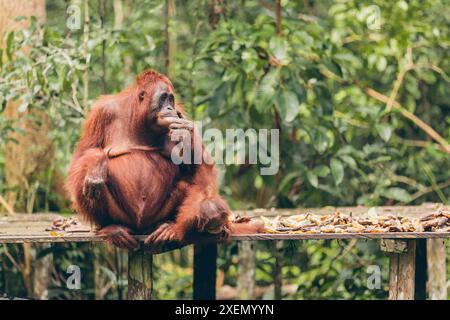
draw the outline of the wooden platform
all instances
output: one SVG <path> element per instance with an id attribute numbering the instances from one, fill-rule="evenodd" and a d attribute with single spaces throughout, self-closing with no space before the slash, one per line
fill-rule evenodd
<path id="1" fill-rule="evenodd" d="M 284 240 L 358 239 L 380 239 L 380 249 L 389 255 L 390 262 L 389 299 L 423 299 L 427 297 L 434 299 L 445 299 L 447 295 L 445 243 L 442 239 L 450 238 L 450 232 L 389 232 L 387 233 L 331 233 L 309 234 L 271 234 L 267 233 L 232 236 L 230 240 L 249 240 L 239 243 L 240 253 L 243 245 L 258 240 L 275 240 L 275 248 L 283 248 L 279 244 Z M 79 224 L 74 231 L 46 231 L 60 215 L 46 213 L 44 214 L 17 214 L 6 217 L 0 217 L 0 244 L 16 243 L 89 242 L 100 242 L 104 240 L 92 232 L 90 226 Z M 217 245 L 213 243 L 195 244 L 194 253 L 194 299 L 215 299 Z M 150 299 L 152 292 L 152 255 L 147 248 L 141 247 L 136 251 L 129 251 L 128 299 Z M 315 209 L 270 210 L 264 209 L 235 212 L 238 216 L 282 216 L 305 213 L 320 214 L 332 214 L 338 211 L 344 214 L 352 214 L 354 217 L 367 214 L 369 207 L 327 207 Z M 450 210 L 450 206 L 439 204 L 426 204 L 419 206 L 406 206 L 376 207 L 377 215 L 390 214 L 405 217 L 419 217 L 426 214 L 436 212 L 439 207 Z M 281 249 L 277 249 L 275 257 L 278 272 L 277 280 L 274 284 L 276 296 L 281 297 L 281 272 L 283 253 Z M 143 240 L 146 235 L 137 235 L 136 239 Z M 246 258 L 256 259 L 254 254 Z"/>
<path id="2" fill-rule="evenodd" d="M 14 243 L 35 242 L 39 243 L 58 242 L 100 242 L 104 240 L 92 232 L 88 225 L 82 225 L 78 226 L 76 231 L 45 231 L 51 226 L 54 219 L 61 218 L 59 214 L 46 214 L 17 214 L 13 216 L 4 217 L 0 217 L 0 243 Z M 332 233 L 310 234 L 272 234 L 266 233 L 260 234 L 236 235 L 231 237 L 231 240 L 309 240 L 332 239 L 410 239 L 437 238 L 450 238 L 450 232 L 390 232 L 388 233 Z M 262 216 L 268 217 L 273 216 L 283 216 L 303 213 L 324 214 L 329 214 L 338 211 L 345 214 L 352 214 L 353 216 L 366 215 L 369 208 L 360 206 L 361 207 L 329 207 L 310 209 L 268 210 L 259 209 L 247 211 L 235 211 L 236 215 L 253 217 Z M 377 207 L 376 210 L 379 215 L 388 214 L 399 216 L 417 217 L 428 213 L 435 212 L 438 208 L 442 207 L 450 210 L 450 206 L 446 207 L 438 204 L 427 204 L 420 206 L 405 206 Z M 137 235 L 136 238 L 140 240 L 145 240 L 146 235 Z"/>

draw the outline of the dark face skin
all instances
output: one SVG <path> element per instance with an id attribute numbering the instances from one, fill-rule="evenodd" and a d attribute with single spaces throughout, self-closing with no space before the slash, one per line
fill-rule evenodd
<path id="1" fill-rule="evenodd" d="M 149 101 L 145 99 L 145 95 L 141 102 L 147 111 L 147 125 L 152 134 L 158 137 L 170 137 L 170 139 L 165 139 L 164 142 L 167 146 L 167 150 L 171 150 L 176 143 L 184 136 L 187 140 L 186 131 L 192 132 L 194 128 L 193 122 L 187 119 L 185 119 L 181 112 L 176 107 L 174 93 L 172 87 L 160 81 L 152 90 L 153 94 L 149 97 Z"/>
<path id="2" fill-rule="evenodd" d="M 160 127 L 164 128 L 168 128 L 171 123 L 173 122 L 173 118 L 181 118 L 181 113 L 176 110 L 175 105 L 174 95 L 169 92 L 163 92 L 153 99 L 158 103 L 157 109 L 156 116 L 156 124 Z"/>
<path id="3" fill-rule="evenodd" d="M 175 99 L 174 95 L 168 86 L 164 84 L 158 84 L 150 101 L 149 108 L 149 113 L 148 117 L 150 125 L 153 131 L 160 133 L 167 132 L 171 123 L 175 122 L 175 119 L 182 118 L 182 116 L 180 112 L 176 110 L 175 105 Z"/>

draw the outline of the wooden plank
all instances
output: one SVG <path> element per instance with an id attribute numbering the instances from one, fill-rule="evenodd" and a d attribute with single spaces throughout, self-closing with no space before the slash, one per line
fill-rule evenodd
<path id="1" fill-rule="evenodd" d="M 407 252 L 403 253 L 390 253 L 390 269 L 389 292 L 389 300 L 414 300 L 415 284 L 415 264 L 416 240 L 407 240 Z"/>
<path id="2" fill-rule="evenodd" d="M 138 250 L 134 251 L 129 251 L 128 258 L 128 287 L 127 300 L 151 300 L 152 295 L 153 283 L 152 260 L 152 254 L 141 246 Z"/>
<path id="3" fill-rule="evenodd" d="M 217 244 L 213 243 L 208 243 L 204 244 L 198 244 L 194 245 L 194 273 L 193 296 L 194 300 L 215 300 L 216 296 L 216 283 L 217 261 Z"/>
<path id="4" fill-rule="evenodd" d="M 16 215 L 5 217 L 0 217 L 0 243 L 48 242 L 101 242 L 103 239 L 90 231 L 90 227 L 81 224 L 76 232 L 50 232 L 45 230 L 50 227 L 53 220 L 62 216 L 55 214 L 14 214 Z M 394 233 L 369 233 L 335 234 L 331 233 L 313 234 L 264 234 L 231 236 L 231 240 L 309 240 L 332 239 L 405 239 L 434 238 L 450 238 L 450 232 Z M 357 206 L 359 207 L 342 207 L 338 208 L 332 207 L 304 209 L 279 209 L 275 210 L 267 209 L 259 209 L 248 211 L 236 211 L 235 214 L 240 215 L 256 216 L 261 215 L 266 216 L 294 214 L 304 213 L 308 212 L 318 214 L 328 214 L 337 211 L 348 214 L 352 213 L 354 216 L 367 214 L 368 207 Z M 432 212 L 436 212 L 437 208 L 442 208 L 450 210 L 450 206 L 443 206 L 439 204 L 427 204 L 419 206 L 403 206 L 377 207 L 376 210 L 379 215 L 389 213 L 395 215 L 415 217 Z M 135 237 L 139 240 L 143 240 L 146 235 L 139 235 Z"/>
<path id="5" fill-rule="evenodd" d="M 428 299 L 435 300 L 446 300 L 447 298 L 446 256 L 446 251 L 445 240 L 441 239 L 427 239 L 427 260 L 428 262 L 427 266 L 428 274 L 427 289 L 427 293 Z"/>
<path id="6" fill-rule="evenodd" d="M 239 260 L 238 263 L 237 290 L 237 295 L 238 299 L 247 300 L 255 299 L 255 289 L 256 285 L 255 281 L 256 265 L 256 242 L 252 241 L 241 241 L 238 245 L 238 256 Z"/>
<path id="7" fill-rule="evenodd" d="M 421 239 L 428 238 L 433 239 L 446 238 L 450 238 L 450 232 L 423 232 L 419 233 L 415 232 L 392 232 L 390 233 L 333 233 L 311 234 L 254 234 L 232 235 L 229 240 L 243 241 L 244 240 L 313 240 L 336 239 Z M 66 232 L 62 235 L 54 236 L 44 234 L 34 235 L 24 235 L 20 234 L 12 235 L 0 235 L 0 243 L 28 243 L 69 242 L 103 242 L 103 238 L 91 233 L 83 234 Z M 144 241 L 147 235 L 136 235 L 135 238 L 140 241 Z M 176 249 L 177 247 L 171 248 Z"/>

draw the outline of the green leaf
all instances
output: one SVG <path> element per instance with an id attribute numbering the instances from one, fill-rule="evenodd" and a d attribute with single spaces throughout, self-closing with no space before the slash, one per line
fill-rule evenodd
<path id="1" fill-rule="evenodd" d="M 333 103 L 331 94 L 328 88 L 324 83 L 320 82 L 318 82 L 314 87 L 314 91 L 318 101 L 321 108 L 316 108 L 317 110 L 321 110 L 323 115 L 331 115 L 333 112 L 334 106 L 333 108 Z"/>
<path id="2" fill-rule="evenodd" d="M 291 91 L 293 91 L 297 96 L 297 97 L 299 103 L 304 101 L 305 99 L 306 93 L 304 88 L 302 84 L 292 75 L 290 75 L 289 87 Z"/>
<path id="3" fill-rule="evenodd" d="M 331 59 L 327 59 L 324 61 L 324 65 L 332 72 L 340 77 L 344 76 L 343 75 L 341 67 L 335 61 Z"/>
<path id="4" fill-rule="evenodd" d="M 290 91 L 283 91 L 277 95 L 277 105 L 280 112 L 281 118 L 286 122 L 291 122 L 295 119 L 299 112 L 299 103 L 296 94 Z"/>
<path id="5" fill-rule="evenodd" d="M 58 76 L 59 88 L 62 91 L 68 88 L 67 73 L 67 69 L 66 65 L 64 65 L 59 68 Z"/>
<path id="6" fill-rule="evenodd" d="M 291 184 L 292 181 L 297 177 L 298 177 L 298 172 L 292 172 L 284 176 L 280 183 L 279 187 L 279 191 L 283 193 L 288 191 L 287 189 Z"/>
<path id="7" fill-rule="evenodd" d="M 392 129 L 390 125 L 388 124 L 383 123 L 381 124 L 376 125 L 376 128 L 381 138 L 386 142 L 387 142 L 390 140 L 392 133 Z"/>
<path id="8" fill-rule="evenodd" d="M 343 181 L 344 175 L 344 167 L 342 163 L 342 162 L 337 159 L 333 158 L 332 160 L 331 158 L 330 164 L 331 172 L 337 185 L 338 185 Z"/>
<path id="9" fill-rule="evenodd" d="M 326 129 L 322 127 L 317 128 L 313 133 L 312 136 L 313 147 L 317 150 L 318 154 L 322 154 L 330 147 L 331 143 L 330 138 L 328 137 Z"/>
<path id="10" fill-rule="evenodd" d="M 270 70 L 261 80 L 259 88 L 255 106 L 258 112 L 262 113 L 271 108 L 275 97 L 275 88 L 278 82 L 278 71 L 275 69 Z"/>
<path id="11" fill-rule="evenodd" d="M 255 178 L 254 185 L 256 189 L 262 189 L 260 188 L 264 185 L 263 180 L 261 176 L 258 176 Z"/>
<path id="12" fill-rule="evenodd" d="M 275 58 L 281 62 L 283 63 L 281 64 L 287 65 L 288 64 L 290 60 L 288 54 L 288 43 L 285 38 L 280 37 L 276 36 L 277 37 L 272 37 L 269 43 L 269 47 Z"/>
<path id="13" fill-rule="evenodd" d="M 320 166 L 315 167 L 313 171 L 314 171 L 315 174 L 322 178 L 327 176 L 330 172 L 330 168 L 324 165 L 320 165 Z"/>
<path id="14" fill-rule="evenodd" d="M 6 53 L 9 60 L 13 59 L 12 58 L 13 47 L 14 33 L 13 31 L 12 31 L 8 33 L 6 43 Z"/>
<path id="15" fill-rule="evenodd" d="M 315 175 L 312 171 L 308 171 L 306 177 L 307 175 L 307 178 L 310 183 L 313 187 L 317 188 L 319 183 L 318 184 L 318 179 L 317 175 Z"/>
<path id="16" fill-rule="evenodd" d="M 209 114 L 215 116 L 219 115 L 219 114 L 225 110 L 225 104 L 227 96 L 228 90 L 228 84 L 226 82 L 222 82 L 216 90 L 210 101 L 208 111 Z"/>
<path id="17" fill-rule="evenodd" d="M 382 192 L 382 195 L 387 198 L 407 203 L 411 201 L 411 197 L 409 193 L 404 189 L 396 187 L 392 187 L 387 189 Z"/>
<path id="18" fill-rule="evenodd" d="M 353 157 L 352 157 L 348 155 L 341 155 L 340 157 L 342 161 L 346 163 L 350 168 L 355 169 L 357 168 L 357 164 Z"/>

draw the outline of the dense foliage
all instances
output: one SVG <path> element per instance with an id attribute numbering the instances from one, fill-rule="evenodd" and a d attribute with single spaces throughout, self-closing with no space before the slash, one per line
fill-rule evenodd
<path id="1" fill-rule="evenodd" d="M 449 76 L 450 14 L 446 0 L 377 1 L 320 1 L 320 5 L 309 1 L 281 1 L 281 19 L 277 21 L 273 1 L 227 1 L 217 22 L 212 22 L 209 1 L 176 1 L 176 13 L 166 29 L 165 1 L 148 0 L 136 2 L 124 1 L 123 21 L 118 26 L 111 1 L 104 3 L 106 10 L 98 10 L 100 1 L 90 1 L 90 22 L 87 42 L 82 24 L 79 30 L 66 29 L 66 4 L 62 1 L 47 4 L 48 22 L 41 27 L 34 20 L 29 29 L 5 34 L 6 46 L 0 69 L 0 110 L 4 109 L 7 101 L 19 99 L 18 111 L 22 113 L 29 109 L 43 109 L 52 119 L 51 135 L 56 151 L 52 171 L 65 172 L 85 114 L 98 94 L 116 92 L 131 82 L 138 72 L 149 67 L 165 72 L 167 65 L 167 33 L 176 36 L 176 50 L 171 62 L 171 77 L 185 108 L 193 119 L 202 121 L 205 127 L 225 128 L 280 128 L 280 172 L 273 176 L 261 176 L 257 166 L 243 165 L 221 166 L 221 188 L 233 208 L 351 205 L 419 204 L 426 201 L 448 203 L 450 192 L 450 131 Z M 374 243 L 310 242 L 298 244 L 285 243 L 285 282 L 299 285 L 296 293 L 289 294 L 289 298 L 385 298 L 386 290 L 367 290 L 365 283 L 367 266 L 372 263 L 382 266 L 385 285 L 386 260 L 378 254 Z M 157 297 L 162 298 L 190 297 L 189 248 L 178 253 L 157 258 Z M 48 180 L 41 181 L 33 211 L 51 209 L 65 212 L 70 211 Z M 265 286 L 272 284 L 273 256 L 266 244 L 258 244 L 258 285 Z M 66 261 L 77 259 L 85 265 L 91 256 L 78 246 L 58 247 L 54 254 L 58 271 L 63 272 Z M 236 245 L 222 248 L 220 264 L 224 273 L 223 284 L 235 285 L 236 267 Z M 8 135 L 18 126 L 0 114 L 0 181 L 4 182 L 4 148 Z M 117 279 L 112 271 L 118 268 L 105 253 L 101 260 L 103 276 L 117 288 L 123 287 L 123 279 Z M 108 297 L 117 297 L 111 288 L 104 293 Z M 69 294 L 55 290 L 53 295 Z M 0 194 L 6 190 L 0 182 Z"/>

